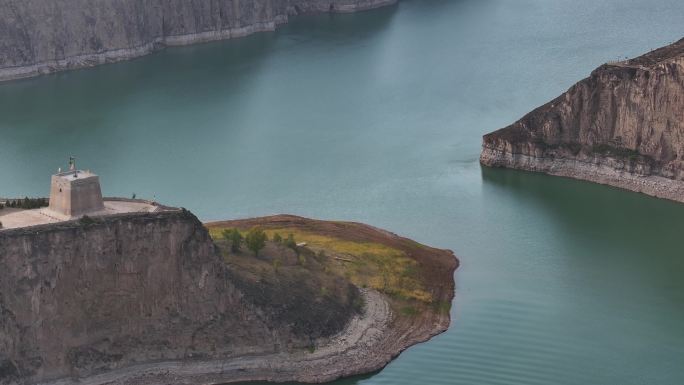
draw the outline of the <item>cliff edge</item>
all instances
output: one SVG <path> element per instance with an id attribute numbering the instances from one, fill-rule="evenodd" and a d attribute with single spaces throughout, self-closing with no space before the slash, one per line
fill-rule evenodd
<path id="1" fill-rule="evenodd" d="M 150 214 L 129 214 L 99 218 L 93 222 L 75 221 L 0 231 L 0 378 L 0 384 L 48 382 L 67 376 L 77 378 L 127 366 L 139 362 L 244 354 L 276 345 L 289 335 L 287 329 L 271 330 L 257 311 L 241 302 L 241 293 L 233 287 L 227 278 L 227 271 L 206 231 L 195 217 L 186 210 Z"/>
<path id="2" fill-rule="evenodd" d="M 139 57 L 172 45 L 181 45 L 239 37 L 262 31 L 273 31 L 279 25 L 287 22 L 289 17 L 297 14 L 331 12 L 344 13 L 364 10 L 395 4 L 397 0 L 143 0 L 0 0 L 0 81 L 30 77 L 65 70 L 89 67 Z"/>
<path id="3" fill-rule="evenodd" d="M 304 218 L 282 216 L 204 225 L 188 211 L 169 208 L 159 212 L 116 214 L 0 231 L 0 385 L 31 384 L 60 385 L 83 384 L 187 384 L 250 381 L 281 381 L 321 382 L 380 369 L 403 350 L 447 329 L 449 322 L 449 306 L 454 293 L 453 272 L 458 263 L 450 251 L 434 249 L 366 225 L 308 220 Z M 364 251 L 363 255 L 346 254 L 340 260 L 336 250 L 297 245 L 290 247 L 270 240 L 258 257 L 245 250 L 233 253 L 222 239 L 212 239 L 212 235 L 226 226 L 276 228 L 294 232 L 306 227 L 307 233 L 296 233 L 298 237 L 326 233 L 326 242 Z M 373 277 L 375 261 L 403 268 L 400 289 L 425 290 L 430 299 L 407 300 L 390 292 L 391 282 L 376 287 L 374 281 L 362 289 L 339 274 L 362 267 L 364 276 Z M 414 304 L 411 314 L 404 314 L 399 306 Z"/>
<path id="4" fill-rule="evenodd" d="M 484 136 L 480 161 L 485 166 L 514 168 L 592 181 L 677 201 L 684 202 L 684 39 L 631 60 L 605 64 L 593 71 L 590 76 L 574 85 L 564 94 L 531 112 L 510 126 Z"/>

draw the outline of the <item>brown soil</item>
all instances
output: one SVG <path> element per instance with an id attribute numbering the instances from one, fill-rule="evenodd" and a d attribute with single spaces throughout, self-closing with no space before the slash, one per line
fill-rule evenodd
<path id="1" fill-rule="evenodd" d="M 292 228 L 312 233 L 355 242 L 372 242 L 382 244 L 402 251 L 409 257 L 417 261 L 420 267 L 421 280 L 436 302 L 450 303 L 454 294 L 454 286 L 453 273 L 460 263 L 451 250 L 445 250 L 429 247 L 387 231 L 361 223 L 317 220 L 289 215 L 277 215 L 273 216 L 206 223 L 207 228 L 218 227 L 234 227 L 242 230 L 257 226 L 267 229 Z"/>

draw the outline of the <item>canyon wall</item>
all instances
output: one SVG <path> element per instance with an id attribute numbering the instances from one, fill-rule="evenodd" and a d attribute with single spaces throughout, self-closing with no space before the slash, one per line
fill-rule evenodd
<path id="1" fill-rule="evenodd" d="M 305 13 L 336 12 L 352 12 L 393 4 L 398 0 L 96 0 L 0 0 L 0 81 L 35 76 L 63 70 L 81 68 L 138 57 L 171 45 L 182 45 L 244 36 L 258 31 L 273 31 L 280 24 L 287 22 L 289 16 Z"/>
<path id="2" fill-rule="evenodd" d="M 165 207 L 160 212 L 118 214 L 0 231 L 0 385 L 96 385 L 211 384 L 254 381 L 327 382 L 346 376 L 377 371 L 407 348 L 446 330 L 450 322 L 450 306 L 454 293 L 453 272 L 459 264 L 451 251 L 434 249 L 363 224 L 317 221 L 288 216 L 253 219 L 257 223 L 276 225 L 284 223 L 300 224 L 323 232 L 332 231 L 354 242 L 376 241 L 396 247 L 418 262 L 418 270 L 435 302 L 424 305 L 418 313 L 410 315 L 394 312 L 398 300 L 373 289 L 358 289 L 317 264 L 314 251 L 304 248 L 295 253 L 291 264 L 276 265 L 250 253 L 231 255 L 214 243 L 207 230 L 194 215 L 184 210 Z M 271 253 L 290 249 L 271 244 Z M 325 286 L 337 291 L 322 291 Z"/>
<path id="3" fill-rule="evenodd" d="M 684 202 L 684 39 L 634 59 L 602 65 L 587 78 L 579 82 L 558 98 L 536 109 L 512 125 L 484 136 L 480 162 L 487 166 L 513 168 L 581 179 L 636 191 L 663 198 Z"/>
<path id="4" fill-rule="evenodd" d="M 0 231 L 0 384 L 34 383 L 64 378 L 78 378 L 142 363 L 176 360 L 212 359 L 278 352 L 297 344 L 306 345 L 309 339 L 298 340 L 285 325 L 279 327 L 252 305 L 244 301 L 241 294 L 230 282 L 227 268 L 202 224 L 189 212 L 179 210 L 152 214 L 130 214 L 27 228 Z"/>

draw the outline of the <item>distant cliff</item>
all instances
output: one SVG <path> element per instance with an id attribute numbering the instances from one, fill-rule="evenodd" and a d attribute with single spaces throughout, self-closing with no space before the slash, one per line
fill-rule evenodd
<path id="1" fill-rule="evenodd" d="M 565 93 L 554 100 L 534 110 L 512 125 L 484 136 L 481 163 L 488 166 L 515 168 L 592 181 L 640 192 L 658 197 L 684 202 L 684 39 L 631 60 L 603 65 L 592 72 L 591 76 L 574 85 Z"/>
<path id="2" fill-rule="evenodd" d="M 352 12 L 393 4 L 398 0 L 103 0 L 99 1 L 83 0 L 0 0 L 0 81 L 34 76 L 64 70 L 86 67 L 138 57 L 171 45 L 179 45 L 238 37 L 261 31 L 272 31 L 280 24 L 287 22 L 289 16 L 305 13 L 336 12 Z"/>

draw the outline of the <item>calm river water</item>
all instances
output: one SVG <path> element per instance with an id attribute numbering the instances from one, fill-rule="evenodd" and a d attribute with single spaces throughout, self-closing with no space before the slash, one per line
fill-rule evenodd
<path id="1" fill-rule="evenodd" d="M 370 377 L 343 380 L 336 384 L 563 384 L 674 385 L 684 383 L 684 205 L 587 183 L 514 171 L 483 169 L 477 164 L 482 134 L 508 124 L 563 91 L 604 61 L 635 55 L 684 37 L 684 3 L 680 0 L 423 0 L 408 0 L 395 7 L 359 14 L 299 18 L 277 32 L 236 40 L 172 49 L 134 61 L 0 85 L 0 196 L 48 195 L 49 174 L 75 153 L 82 167 L 99 172 L 106 195 L 147 197 L 192 210 L 206 220 L 287 212 L 314 217 L 367 222 L 438 247 L 453 249 L 461 260 L 451 330 L 428 343 L 409 349 L 384 370 Z"/>

